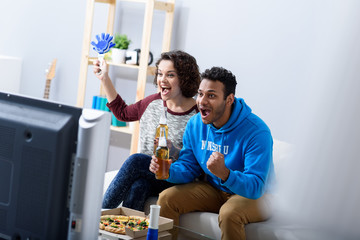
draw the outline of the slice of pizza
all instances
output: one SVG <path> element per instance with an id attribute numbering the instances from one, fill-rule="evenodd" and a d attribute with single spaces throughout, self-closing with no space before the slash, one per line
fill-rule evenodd
<path id="1" fill-rule="evenodd" d="M 106 226 L 104 230 L 110 232 L 118 234 L 125 234 L 125 226 L 126 225 L 113 223 L 108 226 Z"/>
<path id="2" fill-rule="evenodd" d="M 128 221 L 127 227 L 131 229 L 136 231 L 141 230 L 147 229 L 149 224 L 149 220 L 147 218 L 138 216 L 130 216 L 129 219 L 129 223 Z"/>
<path id="3" fill-rule="evenodd" d="M 129 220 L 129 216 L 120 215 L 116 215 L 113 219 L 114 221 L 119 222 L 120 222 L 126 225 Z"/>
<path id="4" fill-rule="evenodd" d="M 101 216 L 100 220 L 99 227 L 101 230 L 105 230 L 105 227 L 109 226 L 110 222 L 111 224 L 111 219 L 109 215 L 105 215 Z"/>
<path id="5" fill-rule="evenodd" d="M 109 226 L 113 223 L 115 222 L 115 215 L 104 215 L 100 217 L 100 220 L 99 227 L 101 230 L 105 230 L 105 228 Z"/>

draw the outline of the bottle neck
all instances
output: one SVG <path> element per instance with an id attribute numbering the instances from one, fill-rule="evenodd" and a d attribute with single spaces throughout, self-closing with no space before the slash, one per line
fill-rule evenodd
<path id="1" fill-rule="evenodd" d="M 160 147 L 166 147 L 167 145 L 166 141 L 165 128 L 163 127 L 160 128 L 159 144 Z"/>
<path id="2" fill-rule="evenodd" d="M 167 124 L 167 107 L 164 107 L 160 117 L 160 122 L 158 123 L 165 125 Z"/>

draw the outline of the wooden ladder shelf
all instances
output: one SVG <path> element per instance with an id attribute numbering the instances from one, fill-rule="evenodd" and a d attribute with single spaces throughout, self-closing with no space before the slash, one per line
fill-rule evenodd
<path id="1" fill-rule="evenodd" d="M 150 48 L 150 42 L 154 10 L 160 10 L 166 12 L 163 36 L 162 48 L 162 52 L 170 51 L 170 47 L 174 14 L 175 0 L 162 1 L 148 0 L 119 0 L 117 1 L 136 2 L 141 2 L 146 4 L 145 11 L 143 29 L 142 35 L 141 52 L 139 64 L 140 65 L 115 64 L 108 60 L 108 64 L 118 67 L 133 68 L 138 69 L 136 97 L 135 101 L 138 101 L 144 98 L 145 93 L 146 79 L 148 75 L 155 75 L 155 67 L 149 67 L 148 65 Z M 87 0 L 86 17 L 83 41 L 81 57 L 81 62 L 79 80 L 78 85 L 77 104 L 78 107 L 84 107 L 84 102 L 86 89 L 88 68 L 93 62 L 94 58 L 89 57 L 90 46 L 93 24 L 93 20 L 95 7 L 95 3 L 109 4 L 108 18 L 107 22 L 106 33 L 113 35 L 115 15 L 116 5 L 116 0 Z M 131 129 L 128 127 L 111 127 L 112 130 L 127 133 L 132 135 L 131 141 L 130 154 L 136 153 L 138 148 L 139 132 L 139 122 L 137 121 Z M 104 95 L 104 90 L 100 87 L 100 95 Z"/>

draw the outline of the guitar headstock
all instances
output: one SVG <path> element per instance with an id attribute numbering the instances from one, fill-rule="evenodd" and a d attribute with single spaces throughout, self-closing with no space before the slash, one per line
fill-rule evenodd
<path id="1" fill-rule="evenodd" d="M 52 62 L 48 69 L 46 71 L 47 75 L 46 73 L 46 78 L 47 80 L 51 80 L 53 79 L 55 75 L 55 71 L 57 59 L 55 58 Z"/>

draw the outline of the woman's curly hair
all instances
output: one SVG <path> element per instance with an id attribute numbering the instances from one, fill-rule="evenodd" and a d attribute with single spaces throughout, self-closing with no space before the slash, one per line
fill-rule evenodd
<path id="1" fill-rule="evenodd" d="M 178 50 L 173 51 L 165 52 L 161 54 L 160 59 L 158 59 L 155 65 L 156 67 L 156 74 L 157 72 L 159 63 L 163 60 L 168 60 L 172 61 L 177 74 L 179 80 L 179 84 L 182 95 L 188 98 L 195 96 L 198 90 L 200 82 L 200 77 L 199 66 L 198 66 L 195 58 L 189 54 L 185 52 Z M 157 85 L 157 73 L 154 79 L 154 84 Z"/>

